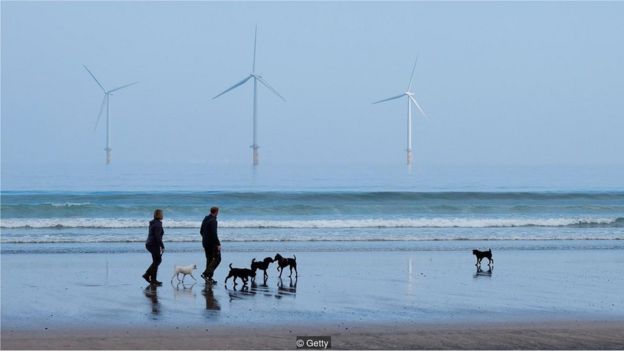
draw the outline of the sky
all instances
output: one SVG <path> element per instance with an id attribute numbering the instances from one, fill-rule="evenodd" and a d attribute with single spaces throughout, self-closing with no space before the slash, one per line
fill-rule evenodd
<path id="1" fill-rule="evenodd" d="M 211 98 L 251 73 L 254 29 L 258 25 L 257 71 L 288 100 L 283 102 L 263 87 L 258 87 L 258 132 L 261 166 L 292 164 L 333 165 L 405 165 L 407 106 L 403 99 L 375 105 L 371 102 L 405 92 L 417 56 L 413 92 L 429 118 L 414 114 L 414 164 L 422 168 L 486 165 L 490 167 L 545 166 L 624 168 L 624 45 L 624 2 L 339 2 L 1 2 L 1 152 L 3 173 L 28 165 L 69 164 L 101 166 L 105 160 L 105 130 L 103 121 L 93 130 L 103 93 L 81 65 L 86 64 L 107 89 L 135 81 L 140 83 L 113 94 L 110 101 L 112 164 L 182 164 L 251 165 L 252 121 L 252 82 L 215 99 Z"/>

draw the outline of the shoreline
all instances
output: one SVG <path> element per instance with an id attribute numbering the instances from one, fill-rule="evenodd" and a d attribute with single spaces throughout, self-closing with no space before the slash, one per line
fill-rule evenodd
<path id="1" fill-rule="evenodd" d="M 290 349 L 296 349 L 296 337 L 309 335 L 331 336 L 331 348 L 336 349 L 621 349 L 624 345 L 624 321 L 546 321 L 542 322 L 464 323 L 422 324 L 407 323 L 385 324 L 363 324 L 355 323 L 339 325 L 318 323 L 294 326 L 289 324 L 271 327 L 255 326 L 212 326 L 208 328 L 191 327 L 187 328 L 133 328 L 129 329 L 115 328 L 51 330 L 37 331 L 2 331 L 2 349 Z"/>
<path id="2" fill-rule="evenodd" d="M 299 276 L 288 277 L 288 270 L 280 280 L 274 266 L 270 266 L 268 282 L 258 281 L 247 289 L 222 284 L 231 261 L 236 268 L 248 265 L 251 258 L 262 259 L 268 252 L 251 250 L 224 253 L 223 262 L 216 272 L 217 286 L 206 286 L 199 276 L 206 260 L 201 252 L 167 252 L 159 272 L 163 287 L 148 287 L 140 276 L 151 260 L 146 253 L 53 254 L 2 254 L 2 328 L 2 349 L 134 349 L 274 349 L 295 349 L 294 337 L 298 335 L 333 335 L 332 348 L 525 349 L 624 348 L 624 299 L 621 295 L 623 250 L 525 250 L 495 250 L 495 267 L 490 271 L 486 263 L 477 271 L 472 253 L 461 251 L 297 251 L 284 244 L 278 251 L 288 257 L 297 256 Z M 197 263 L 199 269 L 194 273 L 198 283 L 187 277 L 185 283 L 171 283 L 173 264 Z"/>

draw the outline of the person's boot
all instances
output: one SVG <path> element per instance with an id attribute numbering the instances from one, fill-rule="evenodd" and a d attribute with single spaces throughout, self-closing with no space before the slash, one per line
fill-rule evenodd
<path id="1" fill-rule="evenodd" d="M 157 273 L 154 273 L 151 278 L 152 278 L 150 282 L 152 284 L 158 286 L 162 286 L 162 282 L 158 281 L 157 278 Z"/>
<path id="2" fill-rule="evenodd" d="M 151 283 L 151 280 L 149 275 L 147 272 L 141 276 L 149 283 Z"/>

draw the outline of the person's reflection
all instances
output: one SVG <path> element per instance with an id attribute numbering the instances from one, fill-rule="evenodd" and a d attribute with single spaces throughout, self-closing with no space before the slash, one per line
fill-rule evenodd
<path id="1" fill-rule="evenodd" d="M 492 276 L 493 268 L 492 266 L 488 265 L 488 269 L 487 271 L 483 271 L 483 269 L 479 266 L 477 266 L 477 270 L 473 276 L 475 278 L 486 276 L 484 277 L 490 277 Z"/>
<path id="2" fill-rule="evenodd" d="M 158 295 L 157 286 L 153 284 L 149 284 L 144 290 L 144 291 L 145 296 L 151 301 L 152 314 L 157 315 L 160 313 L 160 304 L 158 300 Z"/>
<path id="3" fill-rule="evenodd" d="M 206 302 L 206 310 L 219 311 L 221 308 L 217 299 L 215 298 L 212 286 L 207 284 L 202 292 L 202 295 L 204 295 Z"/>

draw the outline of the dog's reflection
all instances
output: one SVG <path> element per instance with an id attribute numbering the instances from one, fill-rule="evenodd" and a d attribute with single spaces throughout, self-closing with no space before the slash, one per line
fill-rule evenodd
<path id="1" fill-rule="evenodd" d="M 217 311 L 221 310 L 221 307 L 218 301 L 214 295 L 214 292 L 212 286 L 208 285 L 206 285 L 204 289 L 203 291 L 202 289 L 202 294 L 205 298 L 206 304 L 206 310 Z"/>
<path id="2" fill-rule="evenodd" d="M 489 270 L 485 271 L 479 266 L 478 265 L 475 273 L 473 276 L 474 278 L 483 277 L 491 277 L 493 272 L 493 266 L 489 265 L 488 264 L 488 269 Z"/>
<path id="3" fill-rule="evenodd" d="M 158 295 L 157 286 L 155 285 L 150 284 L 144 289 L 144 293 L 146 297 L 150 300 L 151 304 L 152 314 L 157 315 L 160 313 L 160 304 L 158 300 Z"/>
<path id="4" fill-rule="evenodd" d="M 183 283 L 185 282 L 179 282 L 175 284 L 173 282 L 172 284 L 174 296 L 174 299 L 187 299 L 194 300 L 196 296 L 196 295 L 192 289 L 196 283 L 195 282 L 188 284 Z"/>
<path id="5" fill-rule="evenodd" d="M 238 290 L 235 284 L 232 288 L 233 289 L 228 289 L 227 285 L 225 288 L 227 291 L 230 298 L 230 302 L 234 300 L 242 299 L 249 296 L 256 295 L 256 290 L 254 289 L 250 290 L 250 288 L 248 285 L 244 285 L 239 289 Z"/>
<path id="6" fill-rule="evenodd" d="M 269 277 L 265 277 L 262 284 L 258 284 L 254 282 L 252 282 L 251 287 L 251 291 L 255 293 L 259 293 L 263 295 L 268 297 L 272 297 L 273 293 L 267 283 Z"/>
<path id="7" fill-rule="evenodd" d="M 283 280 L 280 278 L 278 278 L 278 289 L 276 297 L 281 298 L 279 297 L 286 296 L 292 296 L 294 297 L 296 293 L 297 283 L 297 277 L 294 278 L 290 277 L 288 286 L 285 286 Z"/>

